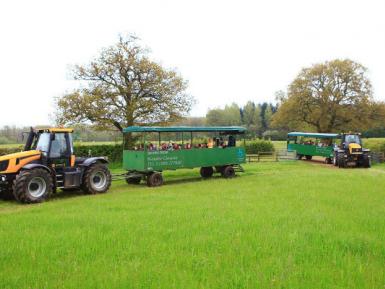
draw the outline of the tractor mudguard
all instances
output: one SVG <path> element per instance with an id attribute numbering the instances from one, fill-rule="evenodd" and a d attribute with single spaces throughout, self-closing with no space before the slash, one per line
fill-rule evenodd
<path id="1" fill-rule="evenodd" d="M 87 167 L 95 163 L 99 162 L 105 164 L 109 163 L 108 162 L 108 160 L 104 157 L 89 157 L 91 158 L 86 158 L 83 162 L 78 165 L 82 166 Z"/>
<path id="2" fill-rule="evenodd" d="M 50 173 L 51 174 L 53 173 L 52 169 L 51 169 L 48 167 L 44 165 L 35 163 L 32 163 L 28 164 L 22 167 L 21 170 L 31 170 L 36 168 L 40 168 L 44 169 Z"/>

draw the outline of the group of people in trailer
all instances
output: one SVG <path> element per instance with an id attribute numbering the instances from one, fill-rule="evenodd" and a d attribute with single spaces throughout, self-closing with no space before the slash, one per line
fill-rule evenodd
<path id="1" fill-rule="evenodd" d="M 195 144 L 187 143 L 178 143 L 172 142 L 166 143 L 162 143 L 159 145 L 154 144 L 150 142 L 146 144 L 147 151 L 158 151 L 156 150 L 169 151 L 187 149 L 208 149 L 216 147 L 219 148 L 233 147 L 236 146 L 236 140 L 234 136 L 230 135 L 226 141 L 221 137 L 214 138 L 210 138 L 207 142 Z M 135 145 L 134 150 L 144 150 L 145 146 L 142 144 L 140 144 L 136 146 Z"/>

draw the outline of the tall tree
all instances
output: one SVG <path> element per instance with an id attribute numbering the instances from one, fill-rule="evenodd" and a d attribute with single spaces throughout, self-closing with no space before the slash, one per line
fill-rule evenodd
<path id="1" fill-rule="evenodd" d="M 165 68 L 150 59 L 148 50 L 140 46 L 138 38 L 130 35 L 126 37 L 121 36 L 116 44 L 102 50 L 99 56 L 86 65 L 76 65 L 73 72 L 74 79 L 81 81 L 82 87 L 58 99 L 57 104 L 59 113 L 58 118 L 59 123 L 68 123 L 90 122 L 101 128 L 114 127 L 120 131 L 127 126 L 147 124 L 148 125 L 161 124 L 178 120 L 190 110 L 194 99 L 186 93 L 187 83 L 175 70 Z"/>
<path id="2" fill-rule="evenodd" d="M 260 113 L 261 115 L 261 111 L 260 107 L 253 102 L 252 101 L 248 101 L 242 110 L 242 124 L 244 124 L 253 137 L 254 136 L 258 134 L 259 134 L 262 126 L 261 118 Z"/>
<path id="3" fill-rule="evenodd" d="M 232 105 L 226 105 L 224 109 L 222 109 L 218 108 L 209 110 L 207 114 L 206 115 L 206 120 L 208 125 L 217 125 L 221 126 L 228 125 L 240 125 L 241 123 L 241 115 L 239 106 L 235 103 L 230 104 Z"/>
<path id="4" fill-rule="evenodd" d="M 325 132 L 345 130 L 363 130 L 370 126 L 374 116 L 372 112 L 373 104 L 371 83 L 366 75 L 366 68 L 360 64 L 347 59 L 345 60 L 336 60 L 314 65 L 308 68 L 304 68 L 289 86 L 287 97 L 280 95 L 281 101 L 278 111 L 273 117 L 273 126 L 294 129 L 302 129 L 306 127 L 319 132 Z"/>

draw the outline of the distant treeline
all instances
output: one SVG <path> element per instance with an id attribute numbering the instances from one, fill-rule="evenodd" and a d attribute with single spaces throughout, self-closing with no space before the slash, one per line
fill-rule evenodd
<path id="1" fill-rule="evenodd" d="M 97 130 L 91 126 L 87 125 L 73 125 L 74 129 L 73 138 L 75 142 L 120 142 L 122 139 L 121 133 L 116 130 L 102 130 L 104 131 Z M 0 144 L 9 144 L 24 143 L 26 138 L 26 133 L 30 132 L 30 127 L 3 126 L 0 130 Z M 37 126 L 34 128 L 45 127 L 51 127 L 48 125 L 46 126 Z M 24 137 L 22 136 L 24 132 Z"/>

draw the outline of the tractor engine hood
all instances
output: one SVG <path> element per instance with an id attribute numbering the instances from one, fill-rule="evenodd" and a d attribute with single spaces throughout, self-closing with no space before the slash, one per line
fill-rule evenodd
<path id="1" fill-rule="evenodd" d="M 356 143 L 350 143 L 348 147 L 349 147 L 349 153 L 352 154 L 362 154 L 362 149 L 361 145 L 360 145 Z"/>
<path id="2" fill-rule="evenodd" d="M 0 156 L 0 173 L 3 174 L 16 173 L 25 165 L 31 162 L 31 161 L 38 160 L 41 158 L 41 152 L 36 150 L 30 150 L 32 151 L 27 151 Z"/>

